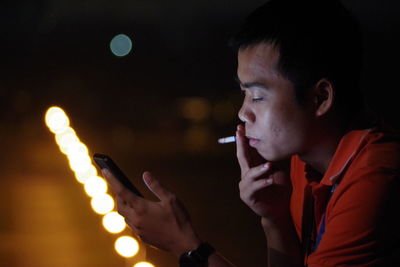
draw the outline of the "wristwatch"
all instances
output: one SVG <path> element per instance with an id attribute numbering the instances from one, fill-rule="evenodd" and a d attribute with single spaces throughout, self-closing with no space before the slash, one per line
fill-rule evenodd
<path id="1" fill-rule="evenodd" d="M 200 246 L 195 250 L 193 250 L 182 254 L 179 259 L 179 263 L 180 267 L 200 267 L 207 266 L 209 256 L 215 252 L 215 249 L 209 244 L 205 242 L 204 242 L 200 244 Z"/>

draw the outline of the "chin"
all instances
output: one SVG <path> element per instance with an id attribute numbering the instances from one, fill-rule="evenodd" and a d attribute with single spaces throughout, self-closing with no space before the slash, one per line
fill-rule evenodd
<path id="1" fill-rule="evenodd" d="M 267 152 L 259 151 L 258 152 L 266 161 L 275 162 L 282 161 L 290 158 L 292 156 L 290 155 L 276 155 Z"/>
<path id="2" fill-rule="evenodd" d="M 261 157 L 265 159 L 267 161 L 273 161 L 273 158 L 271 154 L 269 153 L 257 150 Z"/>

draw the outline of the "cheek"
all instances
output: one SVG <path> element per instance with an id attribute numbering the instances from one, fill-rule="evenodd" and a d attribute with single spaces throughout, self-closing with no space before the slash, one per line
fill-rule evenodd
<path id="1" fill-rule="evenodd" d="M 262 132 L 263 144 L 259 152 L 264 156 L 271 157 L 275 159 L 288 156 L 296 152 L 301 145 L 301 136 L 303 131 L 302 127 L 302 120 L 294 113 L 287 110 L 281 109 L 279 110 L 272 110 L 264 115 L 260 123 Z"/>
<path id="2" fill-rule="evenodd" d="M 285 129 L 288 126 L 289 122 L 285 112 L 280 112 L 275 109 L 276 110 L 272 109 L 264 113 L 264 116 L 260 118 L 260 124 L 263 132 L 262 135 L 267 138 L 267 141 L 276 141 L 280 139 L 284 136 L 286 132 Z"/>
<path id="3" fill-rule="evenodd" d="M 285 134 L 282 128 L 282 125 L 278 122 L 271 122 L 270 128 L 271 138 L 274 138 L 272 139 L 276 140 L 283 137 L 281 136 L 284 134 Z"/>

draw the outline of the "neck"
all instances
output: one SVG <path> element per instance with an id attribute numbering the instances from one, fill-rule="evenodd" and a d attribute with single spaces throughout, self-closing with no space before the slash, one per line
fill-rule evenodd
<path id="1" fill-rule="evenodd" d="M 307 151 L 299 155 L 300 159 L 309 165 L 315 170 L 323 175 L 327 170 L 332 159 L 335 153 L 341 139 L 345 134 L 347 132 L 345 127 L 343 125 L 333 124 L 328 125 L 323 125 L 318 132 L 312 139 L 312 144 L 308 147 L 312 147 Z M 332 125 L 336 125 L 336 127 L 332 127 Z"/>
<path id="2" fill-rule="evenodd" d="M 310 149 L 304 153 L 298 155 L 301 159 L 315 170 L 321 174 L 325 174 L 334 155 L 341 139 L 346 133 L 353 129 L 364 129 L 372 127 L 378 123 L 379 119 L 377 115 L 369 109 L 365 109 L 355 114 L 346 120 L 343 120 L 343 116 L 331 117 L 321 124 L 318 129 L 314 131 L 316 133 L 311 139 Z"/>

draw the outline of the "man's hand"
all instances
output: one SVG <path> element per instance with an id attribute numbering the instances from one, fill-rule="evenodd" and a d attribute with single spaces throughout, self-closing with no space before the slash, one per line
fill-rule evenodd
<path id="1" fill-rule="evenodd" d="M 158 248 L 172 253 L 178 256 L 185 252 L 196 249 L 202 241 L 197 236 L 192 226 L 189 215 L 181 202 L 170 192 L 163 188 L 159 182 L 148 172 L 143 173 L 143 180 L 147 186 L 159 200 L 158 202 L 150 201 L 135 195 L 121 184 L 108 170 L 104 169 L 102 171 L 104 176 L 109 183 L 116 195 L 118 211 L 124 217 L 126 222 L 139 237 L 145 242 Z"/>
<path id="2" fill-rule="evenodd" d="M 245 135 L 245 130 L 243 126 L 239 125 L 236 135 L 237 151 L 237 156 L 241 171 L 241 180 L 239 184 L 240 196 L 244 203 L 250 207 L 255 213 L 263 218 L 264 223 L 273 222 L 283 219 L 287 219 L 289 212 L 289 204 L 291 188 L 289 173 L 289 160 L 281 162 L 267 162 L 259 155 L 255 149 L 249 146 L 248 141 Z"/>

